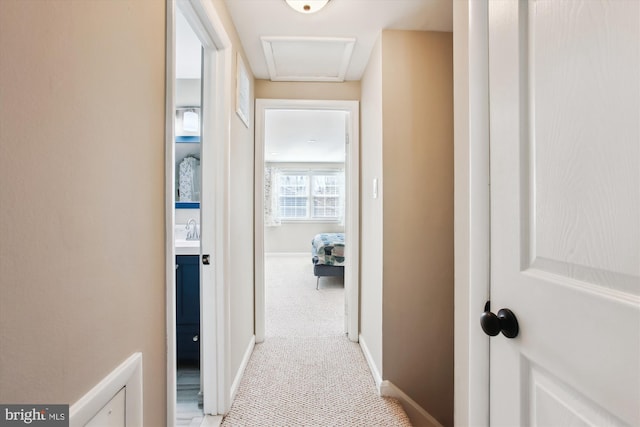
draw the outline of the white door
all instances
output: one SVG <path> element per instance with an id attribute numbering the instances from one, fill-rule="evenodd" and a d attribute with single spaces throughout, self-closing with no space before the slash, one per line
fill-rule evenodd
<path id="1" fill-rule="evenodd" d="M 228 165 L 229 151 L 229 105 L 231 81 L 230 71 L 231 57 L 231 42 L 212 4 L 207 0 L 177 0 L 177 5 L 202 45 L 201 91 L 202 99 L 201 146 L 202 184 L 200 210 L 201 223 L 200 244 L 201 255 L 200 284 L 200 351 L 201 389 L 203 397 L 203 413 L 208 414 L 223 414 L 229 409 L 228 361 L 225 356 L 228 343 L 227 325 L 229 301 L 228 285 L 229 221 L 227 214 L 229 203 L 229 174 Z"/>
<path id="2" fill-rule="evenodd" d="M 491 179 L 491 308 L 495 314 L 501 307 L 513 310 L 520 325 L 519 335 L 511 340 L 501 334 L 490 339 L 490 414 L 491 426 L 570 426 L 640 425 L 640 3 L 636 0 L 541 0 L 535 1 L 489 0 Z"/>
<path id="3" fill-rule="evenodd" d="M 202 125 L 201 148 L 201 192 L 200 215 L 201 228 L 200 243 L 200 371 L 203 412 L 207 414 L 218 414 L 217 387 L 218 380 L 216 341 L 217 340 L 215 319 L 216 305 L 216 278 L 214 266 L 215 260 L 218 255 L 216 248 L 216 182 L 216 142 L 213 127 L 215 108 L 212 94 L 215 90 L 215 71 L 212 58 L 215 54 L 211 49 L 203 48 L 202 63 Z"/>

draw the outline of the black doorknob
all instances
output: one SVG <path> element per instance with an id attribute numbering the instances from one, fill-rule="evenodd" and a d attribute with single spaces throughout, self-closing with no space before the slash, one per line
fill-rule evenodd
<path id="1" fill-rule="evenodd" d="M 497 315 L 490 311 L 490 302 L 485 303 L 485 310 L 480 319 L 480 323 L 483 330 L 488 336 L 497 336 L 501 331 L 503 335 L 508 338 L 514 338 L 518 335 L 519 329 L 517 318 L 511 310 L 504 308 L 498 311 Z"/>

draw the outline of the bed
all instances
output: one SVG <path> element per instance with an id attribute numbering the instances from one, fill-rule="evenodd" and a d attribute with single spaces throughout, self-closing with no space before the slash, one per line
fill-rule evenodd
<path id="1" fill-rule="evenodd" d="M 345 249 L 344 233 L 319 233 L 312 240 L 312 261 L 314 265 L 314 274 L 317 278 L 316 289 L 318 289 L 320 277 L 344 277 Z"/>

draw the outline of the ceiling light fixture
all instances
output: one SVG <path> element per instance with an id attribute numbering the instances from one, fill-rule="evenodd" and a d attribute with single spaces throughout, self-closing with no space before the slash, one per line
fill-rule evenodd
<path id="1" fill-rule="evenodd" d="M 308 14 L 317 12 L 323 8 L 331 0 L 285 0 L 286 3 L 293 9 L 301 13 Z"/>

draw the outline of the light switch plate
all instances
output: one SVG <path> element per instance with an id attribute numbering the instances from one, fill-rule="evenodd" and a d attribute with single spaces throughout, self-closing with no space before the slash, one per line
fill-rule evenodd
<path id="1" fill-rule="evenodd" d="M 378 179 L 376 178 L 373 179 L 372 193 L 373 199 L 377 199 L 378 197 Z"/>

